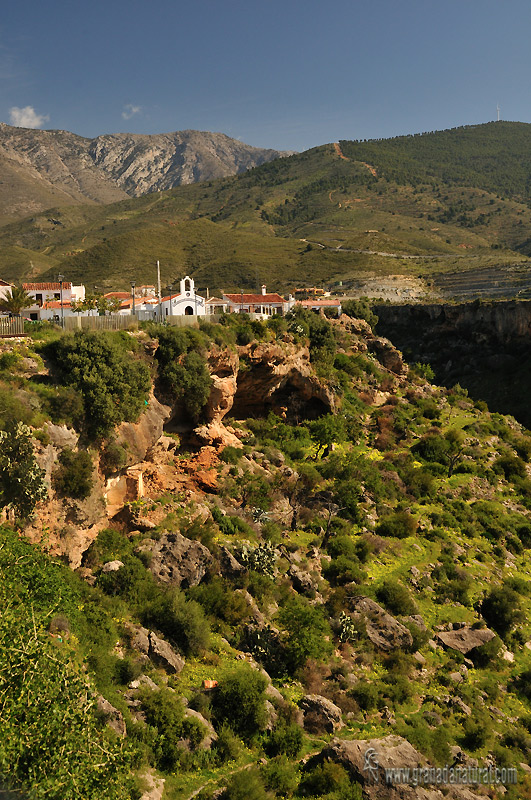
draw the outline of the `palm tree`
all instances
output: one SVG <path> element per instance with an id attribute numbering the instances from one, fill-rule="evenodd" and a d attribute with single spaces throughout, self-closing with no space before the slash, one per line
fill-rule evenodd
<path id="1" fill-rule="evenodd" d="M 12 286 L 11 289 L 11 295 L 0 300 L 0 312 L 8 313 L 12 316 L 19 316 L 22 310 L 35 304 L 34 298 L 28 294 L 26 290 L 21 287 Z"/>

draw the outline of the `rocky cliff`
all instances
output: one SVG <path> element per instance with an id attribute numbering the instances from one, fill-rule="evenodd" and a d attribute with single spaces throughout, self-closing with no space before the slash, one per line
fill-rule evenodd
<path id="1" fill-rule="evenodd" d="M 275 150 L 252 147 L 220 133 L 185 131 L 154 135 L 112 134 L 89 139 L 66 131 L 46 131 L 12 127 L 0 122 L 0 217 L 20 217 L 51 206 L 87 202 L 110 203 L 124 198 L 172 188 L 179 185 L 214 179 L 237 173 L 284 155 Z"/>
<path id="2" fill-rule="evenodd" d="M 531 340 L 531 301 L 481 302 L 477 301 L 471 303 L 414 305 L 382 305 L 375 308 L 379 317 L 378 330 L 403 350 L 410 362 L 429 363 L 434 371 L 437 382 L 449 387 L 458 383 L 468 390 L 473 397 L 486 401 L 492 410 L 512 414 L 527 427 L 531 427 L 531 416 L 528 409 L 527 397 L 531 384 L 529 368 L 529 351 Z"/>

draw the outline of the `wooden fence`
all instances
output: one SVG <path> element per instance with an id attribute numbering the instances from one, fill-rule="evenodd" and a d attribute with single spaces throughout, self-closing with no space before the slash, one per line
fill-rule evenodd
<path id="1" fill-rule="evenodd" d="M 20 317 L 15 317 L 13 318 L 0 318 L 0 337 L 15 337 L 24 335 L 24 319 Z"/>
<path id="2" fill-rule="evenodd" d="M 81 329 L 88 330 L 121 330 L 138 327 L 138 317 L 131 315 L 107 315 L 105 316 L 69 316 L 64 318 L 65 330 L 77 330 Z"/>

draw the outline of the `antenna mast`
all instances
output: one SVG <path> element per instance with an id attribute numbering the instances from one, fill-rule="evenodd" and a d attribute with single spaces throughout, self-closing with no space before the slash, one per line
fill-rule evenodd
<path id="1" fill-rule="evenodd" d="M 500 119 L 500 107 L 498 103 L 497 105 L 497 120 L 499 123 Z"/>

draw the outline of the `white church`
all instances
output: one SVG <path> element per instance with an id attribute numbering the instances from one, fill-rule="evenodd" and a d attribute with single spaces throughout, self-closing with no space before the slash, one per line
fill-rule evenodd
<path id="1" fill-rule="evenodd" d="M 171 293 L 161 299 L 162 314 L 163 318 L 170 316 L 204 316 L 206 312 L 206 302 L 204 298 L 196 294 L 195 289 L 194 280 L 187 276 L 180 281 L 180 289 L 179 293 Z"/>

